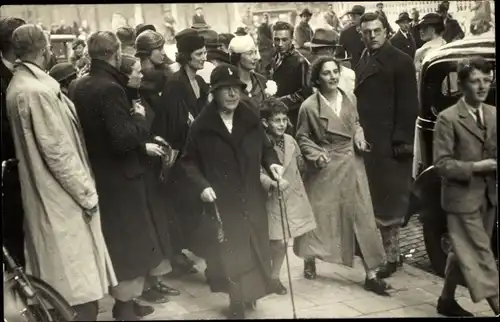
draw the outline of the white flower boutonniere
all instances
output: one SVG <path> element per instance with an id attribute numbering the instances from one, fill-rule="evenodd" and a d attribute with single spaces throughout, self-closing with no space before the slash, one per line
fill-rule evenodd
<path id="1" fill-rule="evenodd" d="M 274 96 L 277 92 L 277 86 L 276 82 L 272 81 L 273 80 L 268 80 L 266 83 L 265 94 L 270 97 L 270 96 Z"/>

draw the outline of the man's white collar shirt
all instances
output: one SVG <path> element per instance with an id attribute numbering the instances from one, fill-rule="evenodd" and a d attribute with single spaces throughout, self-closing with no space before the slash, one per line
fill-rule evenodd
<path id="1" fill-rule="evenodd" d="M 477 122 L 476 116 L 476 108 L 473 107 L 466 102 L 464 98 L 462 98 L 463 101 L 468 110 L 470 115 L 471 115 L 475 122 Z M 484 120 L 483 105 L 481 104 L 477 109 L 479 111 L 479 115 L 481 119 L 482 125 L 484 125 Z"/>

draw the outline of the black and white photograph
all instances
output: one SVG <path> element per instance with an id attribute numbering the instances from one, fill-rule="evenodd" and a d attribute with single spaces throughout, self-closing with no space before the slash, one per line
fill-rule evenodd
<path id="1" fill-rule="evenodd" d="M 495 1 L 470 1 L 249 2 L 165 3 L 5 4 L 0 7 L 1 160 L 4 322 L 137 321 L 193 320 L 500 317 L 497 149 Z"/>

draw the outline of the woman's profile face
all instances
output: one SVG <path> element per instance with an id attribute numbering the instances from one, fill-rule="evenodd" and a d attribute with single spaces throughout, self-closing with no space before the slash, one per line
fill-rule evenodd
<path id="1" fill-rule="evenodd" d="M 132 69 L 132 71 L 129 77 L 128 87 L 135 88 L 139 88 L 143 76 L 141 70 L 141 65 L 139 61 L 136 61 L 133 66 Z"/>
<path id="2" fill-rule="evenodd" d="M 214 94 L 217 105 L 222 109 L 227 110 L 234 111 L 239 104 L 241 95 L 241 86 L 226 86 L 218 89 Z"/>
<path id="3" fill-rule="evenodd" d="M 320 71 L 319 76 L 318 82 L 320 91 L 330 91 L 336 89 L 338 85 L 340 76 L 340 71 L 339 67 L 337 63 L 332 61 L 326 61 L 323 65 Z"/>
<path id="4" fill-rule="evenodd" d="M 159 48 L 157 48 L 153 50 L 152 50 L 150 58 L 152 62 L 156 65 L 160 65 L 164 63 L 166 56 L 166 55 L 165 51 L 163 47 Z"/>
<path id="5" fill-rule="evenodd" d="M 204 67 L 204 65 L 207 60 L 207 51 L 205 47 L 198 49 L 191 53 L 190 61 L 188 63 L 190 67 L 196 70 L 202 70 Z"/>
<path id="6" fill-rule="evenodd" d="M 241 54 L 240 62 L 239 63 L 243 69 L 248 70 L 253 70 L 256 68 L 258 60 L 260 59 L 258 49 L 255 47 L 251 50 Z"/>

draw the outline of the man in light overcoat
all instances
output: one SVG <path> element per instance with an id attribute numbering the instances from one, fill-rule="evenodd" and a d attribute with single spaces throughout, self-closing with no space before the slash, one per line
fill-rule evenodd
<path id="1" fill-rule="evenodd" d="M 79 121 L 72 103 L 61 91 L 60 84 L 45 72 L 50 59 L 50 46 L 48 35 L 34 25 L 28 24 L 17 27 L 12 36 L 15 54 L 22 61 L 15 69 L 14 75 L 7 90 L 6 105 L 15 145 L 25 217 L 25 248 L 27 272 L 49 283 L 75 308 L 81 320 L 96 321 L 98 312 L 97 302 L 108 293 L 108 287 L 116 284 L 116 279 L 102 232 L 96 188 Z"/>
<path id="2" fill-rule="evenodd" d="M 387 41 L 384 25 L 377 13 L 365 13 L 360 20 L 360 28 L 366 48 L 355 68 L 356 80 L 354 92 L 358 100 L 358 109 L 360 122 L 365 132 L 366 141 L 371 145 L 371 151 L 364 156 L 365 163 L 376 220 L 381 232 L 388 263 L 379 270 L 379 278 L 386 278 L 396 271 L 400 261 L 399 230 L 408 209 L 411 183 L 414 131 L 418 108 L 417 88 L 414 63 L 411 57 L 397 49 Z"/>

